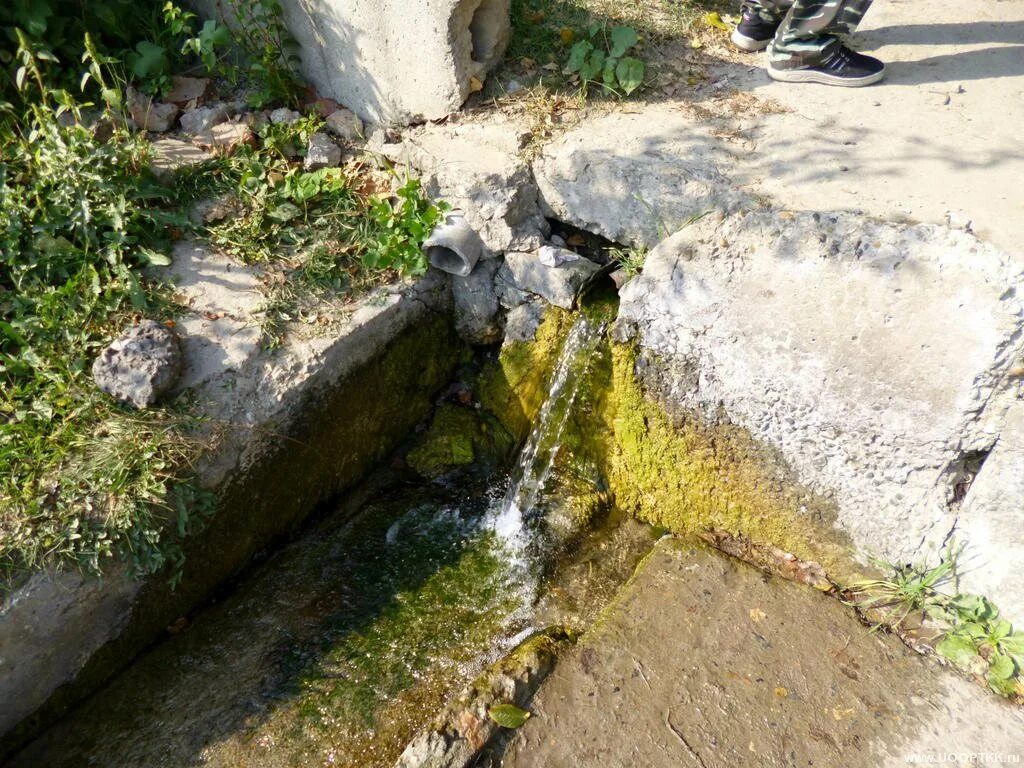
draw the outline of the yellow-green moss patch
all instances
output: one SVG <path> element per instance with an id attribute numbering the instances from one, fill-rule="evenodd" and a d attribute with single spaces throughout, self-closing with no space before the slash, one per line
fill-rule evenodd
<path id="1" fill-rule="evenodd" d="M 488 364 L 481 373 L 478 396 L 483 406 L 496 415 L 508 431 L 520 441 L 526 437 L 546 397 L 553 366 L 572 321 L 571 315 L 563 310 L 549 308 L 536 334 L 535 340 L 528 342 L 516 342 L 503 348 L 496 361 Z"/>

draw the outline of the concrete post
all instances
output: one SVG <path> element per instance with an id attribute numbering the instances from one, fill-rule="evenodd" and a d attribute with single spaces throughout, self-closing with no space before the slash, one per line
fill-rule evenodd
<path id="1" fill-rule="evenodd" d="M 282 0 L 286 24 L 300 44 L 303 73 L 322 96 L 333 98 L 372 123 L 405 124 L 440 118 L 460 108 L 470 93 L 472 78 L 482 81 L 504 53 L 510 35 L 510 0 Z M 198 11 L 209 18 L 230 18 L 230 3 L 225 0 L 193 0 Z"/>

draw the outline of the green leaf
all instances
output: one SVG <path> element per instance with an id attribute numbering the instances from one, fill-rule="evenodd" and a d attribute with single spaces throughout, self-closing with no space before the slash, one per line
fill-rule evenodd
<path id="1" fill-rule="evenodd" d="M 601 74 L 604 67 L 605 59 L 605 55 L 602 51 L 594 49 L 580 70 L 580 77 L 586 81 L 591 81 Z"/>
<path id="2" fill-rule="evenodd" d="M 281 223 L 285 223 L 294 219 L 302 215 L 302 211 L 298 207 L 291 203 L 287 202 L 283 202 L 277 206 L 267 214 L 268 218 Z"/>
<path id="3" fill-rule="evenodd" d="M 979 655 L 973 642 L 968 638 L 954 634 L 947 634 L 936 646 L 936 651 L 959 667 L 968 667 Z"/>
<path id="4" fill-rule="evenodd" d="M 603 71 L 602 78 L 604 85 L 609 89 L 614 89 L 617 84 L 616 77 L 616 66 L 618 62 L 617 59 L 607 57 Z"/>
<path id="5" fill-rule="evenodd" d="M 982 625 L 975 622 L 966 622 L 957 628 L 958 633 L 959 633 L 975 640 L 978 640 L 986 638 L 988 634 L 987 630 Z"/>
<path id="6" fill-rule="evenodd" d="M 995 677 L 999 679 L 1008 679 L 1014 677 L 1016 669 L 1012 658 L 1003 654 L 997 653 L 992 656 L 990 660 L 989 675 L 990 678 Z"/>
<path id="7" fill-rule="evenodd" d="M 516 729 L 522 726 L 530 717 L 531 713 L 513 705 L 508 703 L 494 705 L 490 708 L 488 713 L 491 719 L 499 725 L 506 728 Z"/>
<path id="8" fill-rule="evenodd" d="M 999 620 L 994 622 L 989 633 L 990 637 L 995 640 L 1001 640 L 1011 634 L 1012 630 L 1012 626 L 1010 622 L 1005 620 Z"/>
<path id="9" fill-rule="evenodd" d="M 149 79 L 164 74 L 170 70 L 170 64 L 165 48 L 149 41 L 141 41 L 135 46 L 135 51 L 129 54 L 127 58 L 127 63 L 133 74 L 140 79 Z"/>
<path id="10" fill-rule="evenodd" d="M 609 56 L 615 58 L 620 58 L 639 41 L 639 37 L 635 29 L 631 27 L 617 26 L 612 29 L 610 35 L 612 44 Z"/>
<path id="11" fill-rule="evenodd" d="M 1000 642 L 1000 648 L 1006 653 L 1020 658 L 1024 661 L 1024 633 L 1017 632 L 1003 638 Z"/>
<path id="12" fill-rule="evenodd" d="M 616 69 L 616 76 L 620 86 L 626 95 L 629 95 L 642 85 L 646 70 L 645 65 L 642 61 L 629 57 L 621 59 Z"/>
<path id="13" fill-rule="evenodd" d="M 153 266 L 169 266 L 172 262 L 171 258 L 166 254 L 148 248 L 139 250 L 139 254 L 142 258 L 143 264 Z"/>
<path id="14" fill-rule="evenodd" d="M 706 24 L 711 27 L 726 31 L 729 31 L 730 27 L 724 22 L 718 12 L 710 12 L 705 14 L 703 18 Z"/>
<path id="15" fill-rule="evenodd" d="M 582 69 L 590 53 L 595 50 L 593 45 L 590 41 L 583 40 L 575 44 L 571 49 L 566 69 L 569 73 L 578 72 Z"/>

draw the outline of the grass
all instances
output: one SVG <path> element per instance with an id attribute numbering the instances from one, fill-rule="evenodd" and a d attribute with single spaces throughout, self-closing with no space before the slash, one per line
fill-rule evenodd
<path id="1" fill-rule="evenodd" d="M 512 0 L 512 36 L 507 58 L 512 62 L 528 59 L 541 66 L 555 64 L 561 68 L 567 61 L 571 47 L 584 33 L 585 28 L 593 22 L 634 27 L 641 37 L 641 42 L 649 46 L 660 46 L 703 33 L 702 16 L 711 11 L 724 13 L 737 11 L 738 4 L 725 0 L 624 0 Z"/>
<path id="2" fill-rule="evenodd" d="M 444 211 L 424 197 L 417 182 L 355 162 L 342 168 L 305 171 L 300 162 L 307 137 L 322 124 L 312 116 L 293 126 L 265 125 L 252 146 L 160 181 L 148 169 L 152 148 L 116 116 L 124 83 L 111 79 L 109 62 L 86 37 L 86 62 L 92 86 L 107 98 L 104 114 L 112 135 L 101 137 L 82 124 L 80 98 L 49 83 L 66 81 L 56 60 L 24 44 L 19 51 L 18 106 L 0 104 L 0 581 L 8 588 L 42 566 L 73 566 L 98 574 L 110 560 L 126 561 L 135 575 L 151 574 L 182 561 L 181 539 L 195 532 L 214 509 L 212 496 L 195 488 L 192 466 L 207 445 L 193 406 L 185 396 L 142 414 L 120 406 L 94 388 L 90 371 L 93 358 L 117 333 L 145 317 L 171 322 L 175 311 L 170 286 L 159 283 L 152 268 L 168 264 L 171 242 L 188 234 L 205 238 L 240 261 L 263 266 L 269 282 L 266 312 L 269 347 L 279 342 L 287 321 L 321 300 L 426 269 L 419 245 Z M 197 229 L 186 214 L 196 200 L 225 193 L 237 199 L 239 215 Z"/>
<path id="3" fill-rule="evenodd" d="M 960 592 L 957 571 L 957 558 L 961 550 L 952 542 L 939 564 L 896 564 L 877 559 L 871 560 L 884 574 L 879 578 L 857 582 L 852 587 L 852 604 L 873 618 L 875 628 L 884 627 L 902 631 L 907 620 L 926 618 L 939 629 L 934 651 L 999 694 L 1024 704 L 1024 633 L 1015 631 L 1010 622 L 1000 618 L 999 609 L 984 596 Z"/>

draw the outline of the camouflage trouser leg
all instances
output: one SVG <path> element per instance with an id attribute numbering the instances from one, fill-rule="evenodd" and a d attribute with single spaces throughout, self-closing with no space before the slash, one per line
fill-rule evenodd
<path id="1" fill-rule="evenodd" d="M 742 9 L 750 11 L 760 17 L 761 20 L 767 23 L 778 25 L 782 20 L 793 3 L 793 0 L 744 0 L 742 4 Z"/>
<path id="2" fill-rule="evenodd" d="M 850 34 L 854 31 L 871 4 L 872 0 L 794 0 L 779 28 L 770 50 L 771 65 L 778 69 L 788 69 L 818 65 L 829 58 L 840 43 L 836 36 Z M 759 4 L 770 5 L 777 9 L 780 3 L 768 3 L 758 0 Z"/>

